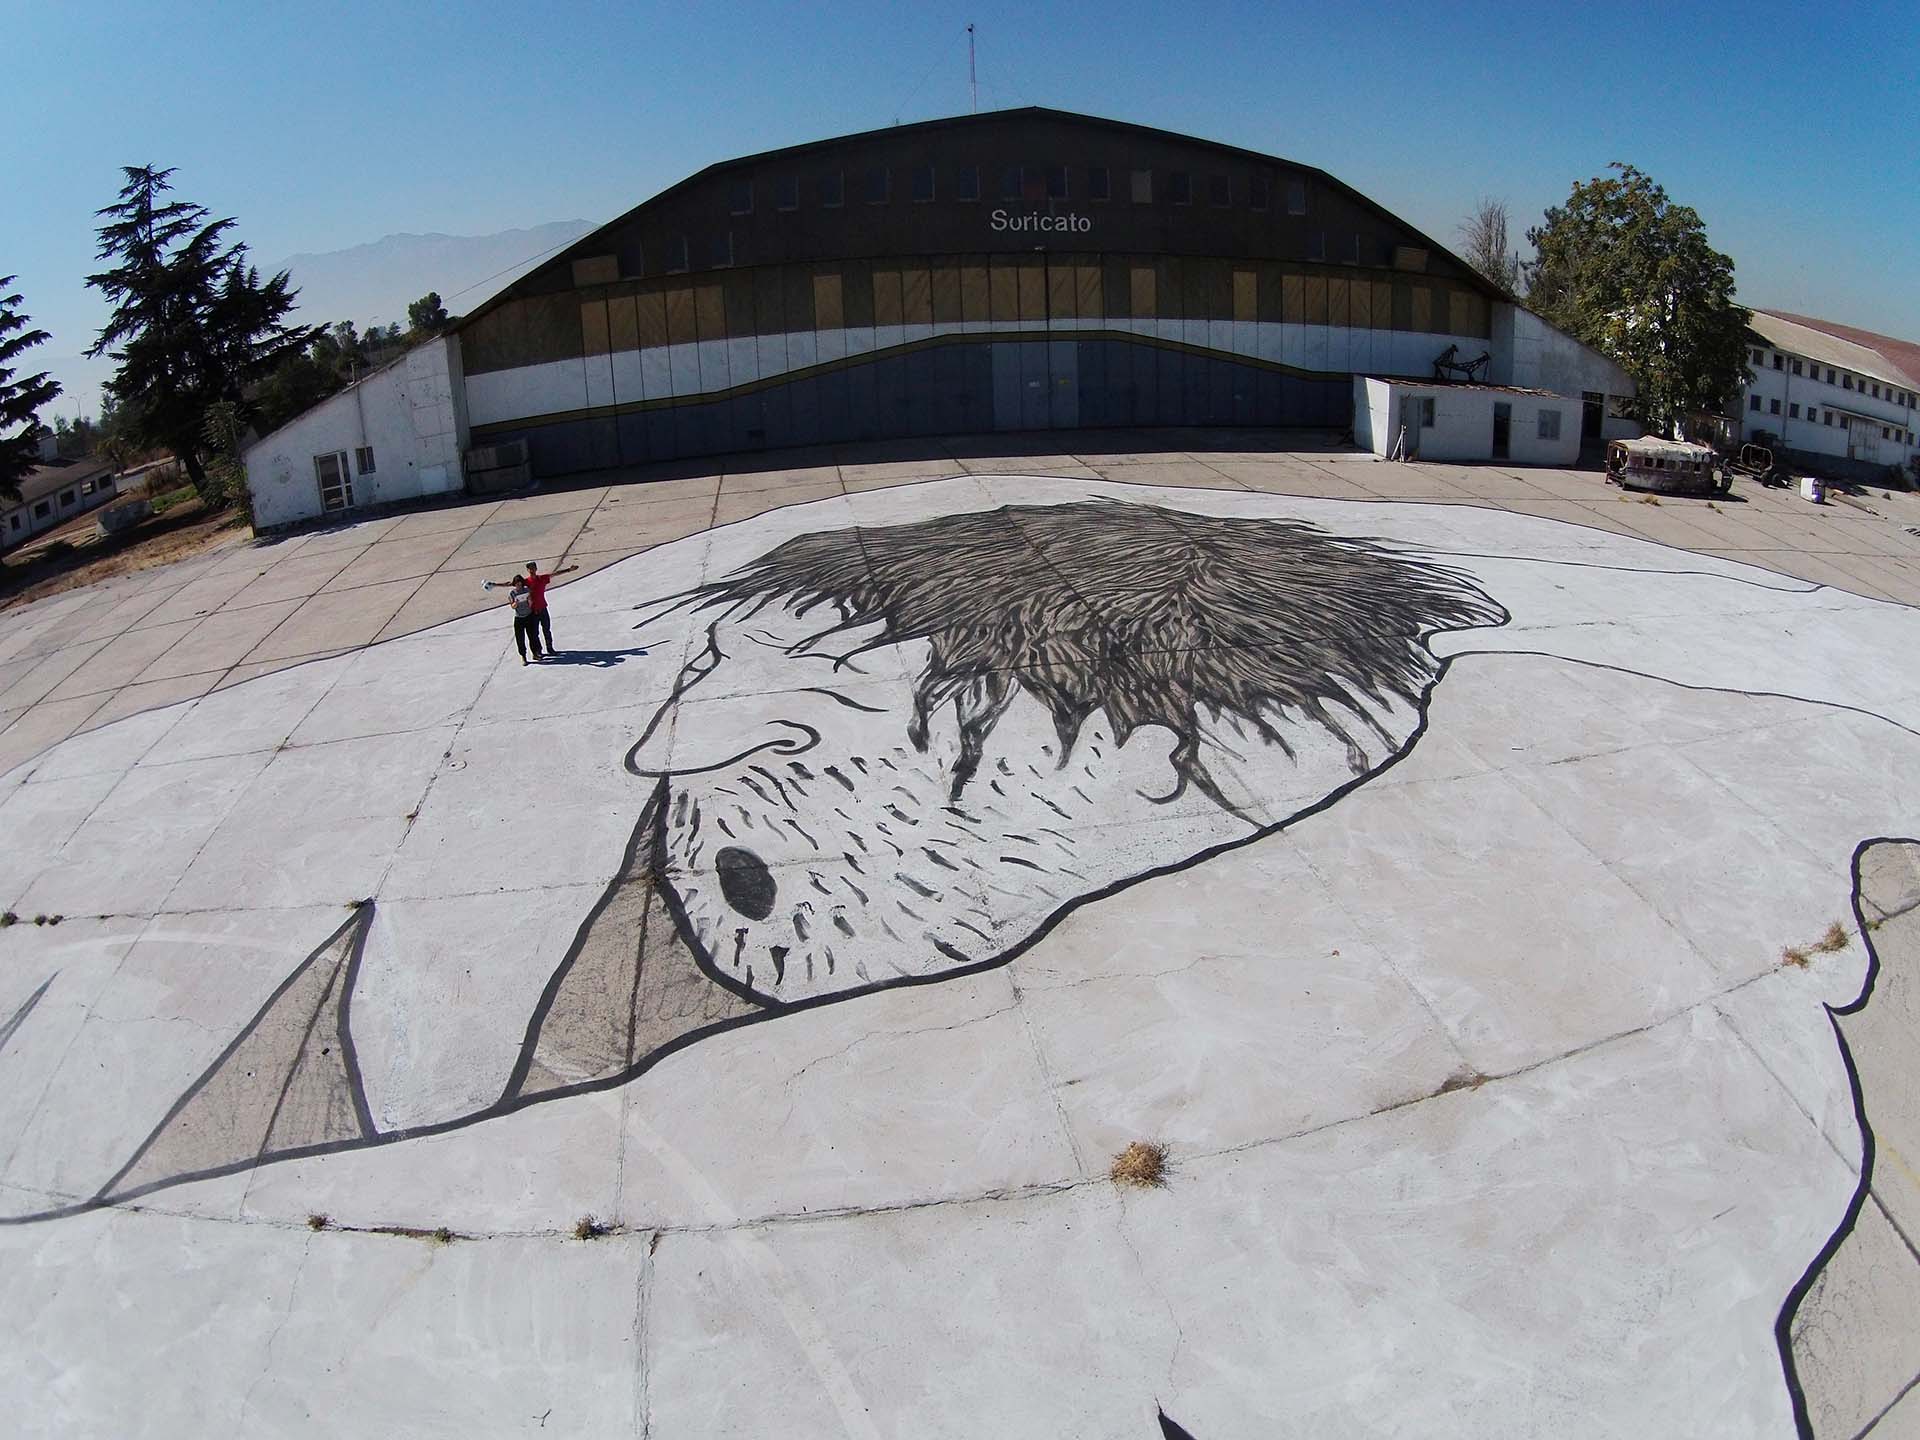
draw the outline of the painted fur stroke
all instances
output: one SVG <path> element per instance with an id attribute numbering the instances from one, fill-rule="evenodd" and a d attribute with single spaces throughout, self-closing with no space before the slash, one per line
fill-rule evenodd
<path id="1" fill-rule="evenodd" d="M 1202 516 L 1147 505 L 1096 503 L 1002 509 L 800 535 L 723 579 L 671 600 L 646 624 L 700 623 L 706 641 L 626 757 L 640 813 L 618 873 L 553 971 L 497 1103 L 401 1130 L 378 1130 L 368 1114 L 348 1023 L 354 967 L 373 901 L 302 965 L 91 1203 L 102 1204 L 259 1164 L 443 1132 L 538 1102 L 624 1082 L 704 1034 L 894 985 L 935 981 L 1009 961 L 1071 906 L 1274 830 L 1362 782 L 1412 746 L 1441 667 L 1428 645 L 1435 633 L 1503 623 L 1506 613 L 1462 573 L 1384 545 L 1288 521 Z M 744 667 L 752 703 L 708 703 Z"/>

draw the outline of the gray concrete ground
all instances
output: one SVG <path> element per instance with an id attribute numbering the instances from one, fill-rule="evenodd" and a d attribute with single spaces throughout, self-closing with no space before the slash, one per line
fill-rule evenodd
<path id="1" fill-rule="evenodd" d="M 1728 501 L 1664 499 L 1655 505 L 1606 485 L 1598 472 L 1526 467 L 1385 462 L 1342 448 L 1256 448 L 1289 442 L 1254 432 L 1122 431 L 825 447 L 694 474 L 695 466 L 608 472 L 588 483 L 383 517 L 291 536 L 233 543 L 204 556 L 49 598 L 10 612 L 0 638 L 0 774 L 65 738 L 134 713 L 198 696 L 251 677 L 416 631 L 499 603 L 479 585 L 536 559 L 544 566 L 577 565 L 584 574 L 667 542 L 788 504 L 970 473 L 1034 473 L 1131 483 L 1355 499 L 1396 499 L 1479 506 L 1561 520 L 1748 563 L 1873 598 L 1920 604 L 1920 538 L 1903 527 L 1920 524 L 1920 498 L 1902 494 L 1814 506 L 1795 494 L 1742 483 Z"/>
<path id="2" fill-rule="evenodd" d="M 15 1433 L 840 1436 L 1902 1435 L 1920 1412 L 1920 1138 L 1912 1092 L 1920 859 L 1912 807 L 1920 788 L 1916 502 L 1876 493 L 1827 507 L 1752 489 L 1716 503 L 1623 498 L 1592 473 L 1384 464 L 1304 439 L 1076 435 L 1079 454 L 1016 453 L 1028 436 L 912 454 L 874 448 L 540 492 L 245 545 L 14 611 L 0 639 L 0 802 L 15 840 L 0 855 L 0 1389 Z M 581 566 L 556 595 L 557 664 L 522 668 L 487 578 L 529 560 Z M 1139 1139 L 1170 1147 L 1165 1188 L 1120 1188 L 1108 1164 Z"/>

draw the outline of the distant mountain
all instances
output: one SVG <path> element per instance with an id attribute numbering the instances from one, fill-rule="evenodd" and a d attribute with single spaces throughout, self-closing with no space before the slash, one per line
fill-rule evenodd
<path id="1" fill-rule="evenodd" d="M 286 268 L 300 292 L 297 321 L 311 324 L 351 320 L 358 326 L 406 322 L 406 306 L 429 291 L 438 291 L 447 310 L 456 316 L 471 310 L 543 258 L 593 229 L 593 222 L 573 219 L 481 236 L 396 233 L 370 243 L 332 252 L 297 254 L 262 269 L 267 274 Z"/>

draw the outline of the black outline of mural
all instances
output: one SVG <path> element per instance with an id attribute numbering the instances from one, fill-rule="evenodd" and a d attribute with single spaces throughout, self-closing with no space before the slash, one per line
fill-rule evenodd
<path id="1" fill-rule="evenodd" d="M 1843 1217 L 1787 1295 L 1775 1322 L 1775 1339 L 1786 1385 L 1791 1399 L 1797 1431 L 1802 1440 L 1815 1440 L 1808 1404 L 1793 1353 L 1792 1326 L 1802 1302 L 1852 1233 L 1871 1193 L 1877 1143 L 1867 1114 L 1864 1090 L 1853 1054 L 1839 1020 L 1863 1012 L 1871 1002 L 1882 965 L 1863 906 L 1861 864 L 1868 851 L 1882 844 L 1920 846 L 1920 839 L 1903 836 L 1876 836 L 1858 842 L 1851 857 L 1851 908 L 1856 931 L 1867 953 L 1868 965 L 1859 995 L 1843 1006 L 1825 1005 L 1830 1026 L 1846 1072 L 1862 1150 L 1858 1181 Z"/>
<path id="2" fill-rule="evenodd" d="M 1920 730 L 1864 707 L 1772 691 L 1694 684 L 1621 666 L 1544 651 L 1490 648 L 1439 658 L 1417 706 L 1417 722 L 1403 743 L 1372 768 L 1276 823 L 1068 899 L 1019 942 L 989 958 L 935 974 L 898 977 L 853 989 L 782 1002 L 760 997 L 714 969 L 702 946 L 689 944 L 708 980 L 760 1006 L 760 1011 L 691 1030 L 618 1073 L 539 1093 L 508 1097 L 524 1074 L 542 1020 L 570 961 L 574 946 L 555 970 L 529 1024 L 502 1100 L 449 1121 L 382 1131 L 371 1120 L 347 1024 L 351 979 L 341 1000 L 341 1042 L 353 1081 L 353 1098 L 365 1138 L 324 1143 L 192 1171 L 113 1194 L 111 1180 L 89 1199 L 30 1214 L 0 1216 L 0 1227 L 68 1218 L 124 1204 L 150 1193 L 273 1164 L 445 1134 L 509 1115 L 534 1104 L 613 1089 L 633 1082 L 667 1057 L 705 1038 L 784 1015 L 895 988 L 940 983 L 1010 965 L 1078 910 L 1146 881 L 1185 871 L 1262 840 L 1320 813 L 1407 758 L 1428 728 L 1432 698 L 1456 660 L 1476 658 L 1533 658 L 1621 674 L 1696 692 L 1779 700 L 1864 716 L 1920 737 Z M 1871 1190 L 1876 1148 L 1858 1070 L 1837 1017 L 1858 1014 L 1871 1000 L 1881 964 L 1861 906 L 1860 861 L 1877 844 L 1920 844 L 1914 836 L 1878 835 L 1859 841 L 1851 854 L 1852 912 L 1869 961 L 1860 995 L 1844 1006 L 1824 1005 L 1848 1080 L 1863 1153 L 1858 1181 L 1844 1214 L 1781 1305 L 1774 1326 L 1777 1353 L 1799 1436 L 1814 1440 L 1805 1397 L 1792 1354 L 1791 1328 L 1799 1305 L 1854 1229 Z M 277 999 L 349 928 L 359 926 L 347 971 L 355 976 L 376 903 L 369 898 L 295 968 L 114 1176 L 123 1176 L 263 1019 Z M 1811 594 L 1830 589 L 1868 601 L 1843 587 L 1782 576 L 1779 584 L 1710 569 L 1627 566 L 1560 558 L 1404 546 L 1410 554 L 1606 570 L 1620 573 L 1694 576 L 1784 593 Z M 657 781 L 626 847 L 629 862 L 644 842 L 660 855 L 668 776 L 634 767 L 635 744 L 625 759 L 628 771 Z M 1545 523 L 1692 556 L 1678 547 L 1568 521 L 1545 519 Z M 58 976 L 49 976 L 5 1024 L 0 1045 L 12 1036 Z M 1419 499 L 1360 500 L 1324 497 L 1320 503 L 1399 508 L 1445 504 Z M 684 934 L 686 922 L 669 885 L 661 891 Z M 606 899 L 604 894 L 583 920 L 574 947 Z M 1174 1422 L 1156 1407 L 1162 1429 Z M 680 686 L 657 713 L 678 700 Z M 287 669 L 324 663 L 324 656 Z"/>
<path id="3" fill-rule="evenodd" d="M 352 917 L 323 940 L 282 983 L 179 1100 L 110 1181 L 88 1199 L 34 1213 L 0 1217 L 0 1226 L 55 1220 L 129 1202 L 157 1191 L 281 1163 L 445 1134 L 509 1115 L 533 1105 L 627 1085 L 673 1054 L 705 1038 L 784 1015 L 904 987 L 945 983 L 1012 964 L 1080 908 L 1152 879 L 1178 873 L 1268 837 L 1325 810 L 1403 760 L 1427 731 L 1431 701 L 1453 660 L 1432 655 L 1431 641 L 1449 627 L 1422 629 L 1411 642 L 1432 664 L 1412 706 L 1415 723 L 1405 738 L 1377 763 L 1281 820 L 1067 899 L 1018 942 L 979 961 L 952 953 L 958 964 L 934 973 L 901 976 L 784 1002 L 755 992 L 719 970 L 696 939 L 671 884 L 658 890 L 699 970 L 712 984 L 758 1007 L 757 1011 L 693 1028 L 617 1072 L 529 1094 L 513 1092 L 530 1067 L 541 1026 L 588 929 L 621 882 L 618 874 L 587 913 L 533 1011 L 502 1098 L 468 1114 L 428 1124 L 381 1131 L 371 1118 L 350 1038 L 343 1040 L 356 1111 L 362 1118 L 361 1137 L 317 1143 L 221 1163 L 114 1192 L 112 1185 L 127 1174 L 258 1027 L 289 987 L 351 928 L 358 927 L 347 964 L 350 988 L 377 906 L 372 898 L 359 902 Z M 1431 552 L 1319 531 L 1319 527 L 1281 517 L 1244 517 L 1245 523 L 1281 525 L 1314 532 L 1342 546 L 1449 577 L 1483 602 L 1491 621 L 1451 629 L 1496 629 L 1510 622 L 1509 612 L 1466 577 L 1422 561 Z M 622 871 L 631 867 L 645 844 L 656 867 L 663 863 L 669 775 L 659 775 L 625 848 Z M 682 683 L 657 708 L 654 721 L 671 709 L 688 686 Z M 351 988 L 340 1005 L 344 1030 Z M 631 749 L 625 765 L 633 774 L 647 775 L 633 765 Z"/>

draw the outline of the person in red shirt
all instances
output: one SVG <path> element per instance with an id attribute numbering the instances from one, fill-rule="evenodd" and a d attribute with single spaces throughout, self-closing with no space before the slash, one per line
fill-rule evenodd
<path id="1" fill-rule="evenodd" d="M 568 566 L 553 572 L 539 572 L 537 562 L 527 562 L 525 576 L 516 575 L 505 581 L 487 582 L 491 584 L 524 583 L 531 593 L 532 607 L 528 628 L 529 634 L 533 636 L 536 629 L 538 633 L 535 637 L 536 658 L 541 658 L 540 652 L 543 647 L 546 656 L 555 653 L 546 598 L 547 587 L 555 577 L 578 570 L 578 566 Z"/>

